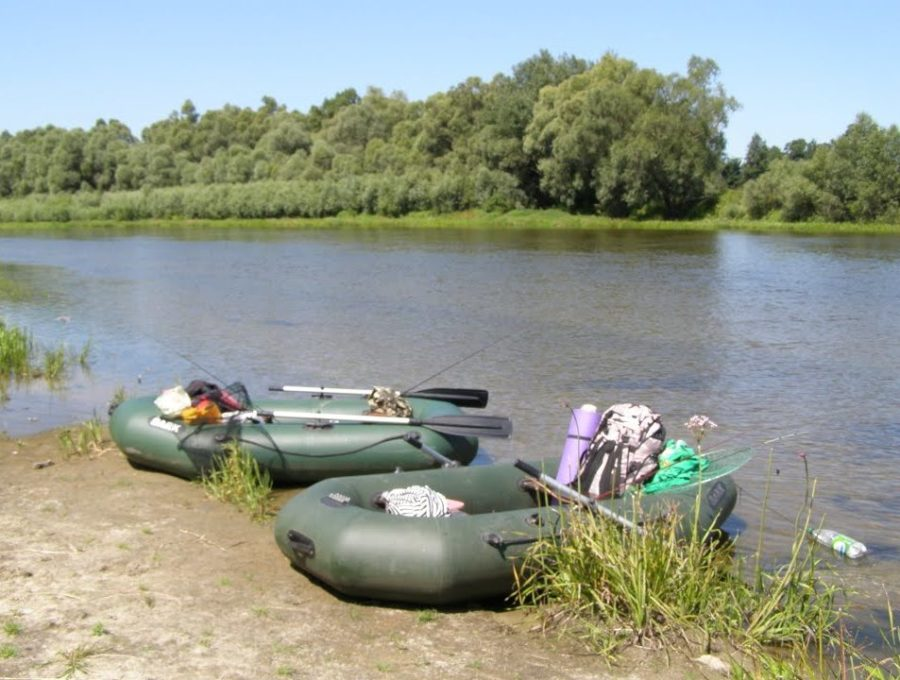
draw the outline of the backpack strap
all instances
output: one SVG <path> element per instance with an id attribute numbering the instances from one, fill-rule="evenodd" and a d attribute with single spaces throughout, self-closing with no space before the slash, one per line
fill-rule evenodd
<path id="1" fill-rule="evenodd" d="M 611 439 L 602 438 L 591 445 L 586 452 L 585 464 L 575 481 L 574 487 L 583 493 L 598 497 L 604 497 L 614 495 L 619 486 L 620 467 L 625 448 L 621 443 Z"/>

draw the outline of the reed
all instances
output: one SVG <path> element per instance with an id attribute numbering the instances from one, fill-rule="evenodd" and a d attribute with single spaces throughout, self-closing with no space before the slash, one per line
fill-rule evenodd
<path id="1" fill-rule="evenodd" d="M 644 533 L 630 532 L 596 514 L 580 511 L 565 514 L 561 530 L 534 544 L 517 570 L 515 595 L 520 604 L 535 611 L 545 629 L 576 636 L 611 661 L 630 645 L 650 646 L 692 655 L 715 652 L 728 658 L 734 677 L 827 677 L 834 674 L 837 657 L 854 658 L 860 668 L 864 667 L 857 649 L 845 638 L 845 614 L 838 604 L 840 588 L 821 579 L 815 545 L 807 542 L 805 530 L 809 525 L 809 512 L 799 525 L 788 562 L 768 571 L 757 560 L 736 557 L 731 543 L 715 535 L 693 534 L 686 538 L 677 531 L 681 518 L 673 517 L 645 526 Z"/>
<path id="2" fill-rule="evenodd" d="M 59 347 L 54 349 L 46 350 L 43 357 L 42 368 L 35 374 L 44 377 L 50 386 L 58 386 L 65 377 L 68 363 L 65 348 Z"/>
<path id="3" fill-rule="evenodd" d="M 14 327 L 8 327 L 0 318 L 0 375 L 15 378 L 24 378 L 31 372 L 31 359 L 33 345 L 31 335 L 24 330 Z"/>
<path id="4" fill-rule="evenodd" d="M 89 370 L 89 356 L 92 344 L 88 341 L 79 353 L 72 354 L 62 345 L 56 348 L 46 349 L 39 348 L 27 330 L 6 325 L 0 318 L 0 402 L 8 399 L 10 382 L 19 382 L 44 378 L 51 388 L 59 388 L 65 380 L 70 366 L 76 361 L 83 371 Z"/>
<path id="5" fill-rule="evenodd" d="M 95 417 L 74 428 L 66 428 L 58 433 L 58 439 L 64 451 L 63 455 L 66 459 L 74 457 L 96 457 L 101 455 L 109 449 L 109 442 L 105 440 L 102 426 L 99 419 Z"/>
<path id="6" fill-rule="evenodd" d="M 900 626 L 896 620 L 891 603 L 890 597 L 886 597 L 886 605 L 888 620 L 888 629 L 881 634 L 886 649 L 892 650 L 892 654 L 880 659 L 869 658 L 858 661 L 854 659 L 850 665 L 852 677 L 858 677 L 871 678 L 877 680 L 886 680 L 890 678 L 900 678 Z"/>
<path id="7" fill-rule="evenodd" d="M 200 482 L 208 495 L 218 500 L 232 504 L 249 515 L 254 521 L 262 522 L 273 515 L 272 482 L 268 472 L 261 470 L 256 460 L 234 442 L 230 442 L 225 447 L 222 455 L 216 458 L 216 466 L 203 477 Z"/>

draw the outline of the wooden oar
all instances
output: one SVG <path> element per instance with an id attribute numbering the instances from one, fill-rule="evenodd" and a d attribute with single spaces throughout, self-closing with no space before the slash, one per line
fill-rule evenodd
<path id="1" fill-rule="evenodd" d="M 312 420 L 339 422 L 343 421 L 363 423 L 420 426 L 442 433 L 453 435 L 507 437 L 512 433 L 512 424 L 509 418 L 498 416 L 468 415 L 469 414 L 439 416 L 422 419 L 388 416 L 343 414 L 281 410 L 265 411 L 258 409 L 257 414 L 264 417 Z"/>
<path id="2" fill-rule="evenodd" d="M 402 396 L 444 401 L 463 407 L 474 408 L 485 408 L 488 402 L 488 391 L 481 389 L 457 388 L 430 388 L 426 389 L 403 392 Z M 283 385 L 269 387 L 269 391 L 295 392 L 313 394 L 322 396 L 333 395 L 339 396 L 343 395 L 364 396 L 370 393 L 372 389 L 320 387 L 310 386 Z"/>

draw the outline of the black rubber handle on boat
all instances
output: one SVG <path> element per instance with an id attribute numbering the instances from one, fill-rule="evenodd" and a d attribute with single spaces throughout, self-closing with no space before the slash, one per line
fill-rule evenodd
<path id="1" fill-rule="evenodd" d="M 287 539 L 293 551 L 299 556 L 301 555 L 305 557 L 311 558 L 315 556 L 315 545 L 313 540 L 306 536 L 294 530 L 287 531 Z"/>
<path id="2" fill-rule="evenodd" d="M 420 433 L 415 431 L 410 431 L 404 435 L 403 440 L 417 448 L 423 451 L 430 456 L 443 467 L 455 467 L 459 466 L 459 462 L 451 459 L 445 456 L 429 445 L 422 441 Z"/>
<path id="3" fill-rule="evenodd" d="M 498 549 L 503 549 L 510 546 L 525 545 L 532 544 L 540 540 L 538 537 L 525 537 L 505 538 L 500 534 L 493 532 L 483 533 L 481 537 L 488 545 Z"/>
<path id="4" fill-rule="evenodd" d="M 516 459 L 514 466 L 524 472 L 530 476 L 535 478 L 540 479 L 542 473 L 539 469 L 528 463 L 520 459 Z"/>

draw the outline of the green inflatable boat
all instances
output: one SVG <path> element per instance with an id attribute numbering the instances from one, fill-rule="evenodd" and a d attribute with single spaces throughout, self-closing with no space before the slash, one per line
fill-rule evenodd
<path id="1" fill-rule="evenodd" d="M 408 418 L 366 415 L 367 401 L 357 398 L 313 398 L 253 401 L 252 412 L 223 418 L 223 422 L 191 425 L 176 418 L 166 420 L 154 403 L 154 396 L 126 399 L 111 412 L 109 426 L 112 438 L 133 465 L 162 471 L 189 479 L 199 477 L 214 465 L 214 459 L 231 441 L 236 442 L 256 460 L 278 485 L 307 485 L 329 477 L 431 468 L 444 464 L 468 465 L 478 452 L 478 436 L 508 436 L 511 427 L 508 418 L 465 414 L 454 404 L 436 399 L 408 398 L 413 414 Z"/>
<path id="2" fill-rule="evenodd" d="M 538 492 L 530 481 L 538 470 L 556 469 L 558 458 L 528 463 L 521 462 L 459 468 L 346 477 L 321 481 L 290 499 L 278 514 L 274 531 L 278 546 L 296 568 L 348 596 L 429 605 L 444 605 L 503 597 L 512 593 L 514 566 L 533 542 L 547 532 L 556 532 L 573 505 L 548 505 L 546 495 Z M 625 495 L 619 498 L 594 504 L 594 510 L 610 513 L 622 523 L 637 522 L 635 506 L 641 522 L 673 511 L 690 518 L 699 493 L 699 530 L 717 529 L 732 512 L 737 498 L 736 486 L 728 475 L 692 483 L 655 494 Z M 415 517 L 391 514 L 382 509 L 386 492 L 423 486 L 464 503 L 462 510 L 445 516 Z M 684 520 L 680 531 L 690 531 L 690 519 Z"/>

